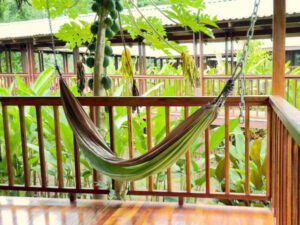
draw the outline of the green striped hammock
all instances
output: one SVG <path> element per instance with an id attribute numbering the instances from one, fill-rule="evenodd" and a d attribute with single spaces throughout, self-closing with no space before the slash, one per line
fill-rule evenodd
<path id="1" fill-rule="evenodd" d="M 63 78 L 61 76 L 60 83 L 61 96 L 65 113 L 69 123 L 74 132 L 77 141 L 82 152 L 89 162 L 95 169 L 108 176 L 118 181 L 135 181 L 165 170 L 173 164 L 186 152 L 189 147 L 195 140 L 214 120 L 217 116 L 218 109 L 221 104 L 212 103 L 200 108 L 169 133 L 160 143 L 145 154 L 132 159 L 124 159 L 117 157 L 107 144 L 104 138 L 99 131 L 76 98 L 68 88 Z"/>

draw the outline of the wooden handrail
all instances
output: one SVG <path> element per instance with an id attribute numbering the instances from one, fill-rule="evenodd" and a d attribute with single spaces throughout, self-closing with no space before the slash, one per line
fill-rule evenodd
<path id="1" fill-rule="evenodd" d="M 276 113 L 279 118 L 282 122 L 285 127 L 296 142 L 300 147 L 300 111 L 294 107 L 283 98 L 279 96 L 270 96 L 269 100 L 271 106 Z"/>
<path id="2" fill-rule="evenodd" d="M 200 106 L 205 105 L 210 102 L 215 98 L 213 97 L 78 97 L 78 99 L 82 105 L 91 106 L 155 106 Z M 63 105 L 60 97 L 13 97 L 0 97 L 0 102 L 4 105 L 17 105 L 24 106 L 28 105 L 43 106 L 52 106 Z M 254 106 L 268 105 L 269 96 L 249 96 L 245 97 L 246 104 L 248 103 Z M 239 97 L 231 97 L 227 99 L 225 104 L 229 106 L 238 106 L 240 99 Z"/>

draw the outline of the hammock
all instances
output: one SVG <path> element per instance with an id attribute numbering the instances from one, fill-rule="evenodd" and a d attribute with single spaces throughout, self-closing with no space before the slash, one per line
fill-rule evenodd
<path id="1" fill-rule="evenodd" d="M 106 143 L 104 138 L 99 131 L 76 98 L 68 88 L 63 78 L 61 76 L 60 83 L 61 96 L 65 113 L 69 123 L 73 130 L 77 141 L 82 152 L 94 168 L 114 179 L 120 181 L 133 181 L 141 179 L 166 169 L 176 162 L 187 150 L 199 135 L 203 131 L 213 122 L 217 115 L 219 104 L 214 103 L 204 106 L 199 109 L 192 115 L 185 120 L 171 132 L 156 146 L 151 149 L 148 153 L 132 159 L 125 160 L 116 156 Z"/>

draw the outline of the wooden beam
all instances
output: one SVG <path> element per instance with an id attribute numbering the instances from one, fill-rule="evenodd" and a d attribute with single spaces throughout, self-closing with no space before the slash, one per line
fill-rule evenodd
<path id="1" fill-rule="evenodd" d="M 272 88 L 272 95 L 278 95 L 284 97 L 285 81 L 284 75 L 285 73 L 285 39 L 286 19 L 286 15 L 285 17 L 286 9 L 286 4 L 285 0 L 273 0 L 274 9 L 273 20 L 273 65 Z"/>

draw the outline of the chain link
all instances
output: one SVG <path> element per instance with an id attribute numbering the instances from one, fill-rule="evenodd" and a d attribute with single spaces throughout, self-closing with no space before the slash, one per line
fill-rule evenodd
<path id="1" fill-rule="evenodd" d="M 239 108 L 240 112 L 239 119 L 242 125 L 245 121 L 245 113 L 244 115 L 245 107 L 245 77 L 244 70 L 248 53 L 250 46 L 250 41 L 253 37 L 254 33 L 255 24 L 257 20 L 258 13 L 258 9 L 260 2 L 260 0 L 255 0 L 254 7 L 251 17 L 250 23 L 250 27 L 248 29 L 244 46 L 243 45 L 242 57 L 238 63 L 233 73 L 233 75 L 232 79 L 235 80 L 238 78 L 239 82 L 239 91 L 240 99 Z"/>

